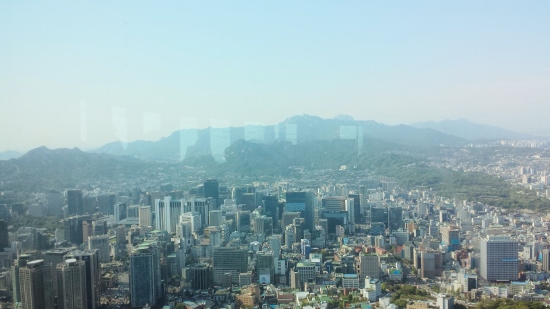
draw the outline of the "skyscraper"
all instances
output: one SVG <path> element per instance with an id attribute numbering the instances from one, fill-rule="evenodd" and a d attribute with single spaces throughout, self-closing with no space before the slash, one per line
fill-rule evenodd
<path id="1" fill-rule="evenodd" d="M 114 213 L 115 223 L 117 223 L 127 217 L 127 207 L 126 203 L 118 203 L 114 205 Z"/>
<path id="2" fill-rule="evenodd" d="M 210 180 L 206 180 L 204 183 L 204 195 L 205 199 L 210 197 L 215 199 L 216 201 L 213 209 L 219 209 L 221 203 L 219 195 L 219 184 L 217 180 L 216 179 L 212 179 Z"/>
<path id="3" fill-rule="evenodd" d="M 66 195 L 67 199 L 68 213 L 70 215 L 78 215 L 83 214 L 83 200 L 82 191 L 80 190 L 67 190 Z"/>
<path id="4" fill-rule="evenodd" d="M 165 230 L 170 233 L 174 233 L 176 229 L 176 226 L 179 222 L 179 218 L 183 211 L 184 204 L 184 200 L 172 200 L 172 196 L 165 196 L 163 200 L 159 199 L 155 200 L 155 228 L 158 230 Z"/>
<path id="5" fill-rule="evenodd" d="M 440 226 L 440 231 L 442 239 L 442 243 L 447 246 L 449 251 L 454 251 L 460 249 L 460 230 L 455 226 L 447 225 L 444 225 Z"/>
<path id="6" fill-rule="evenodd" d="M 58 309 L 84 309 L 88 308 L 87 304 L 86 271 L 86 263 L 83 261 L 78 261 L 75 259 L 67 259 L 64 263 L 59 263 L 56 268 L 57 272 Z"/>
<path id="7" fill-rule="evenodd" d="M 54 307 L 53 290 L 52 290 L 50 277 L 49 268 L 44 266 L 44 260 L 35 260 L 27 263 L 26 265 L 19 268 L 20 293 L 21 297 L 21 309 L 49 309 Z"/>
<path id="8" fill-rule="evenodd" d="M 73 259 L 79 261 L 85 262 L 86 276 L 86 296 L 87 298 L 86 303 L 88 309 L 95 309 L 99 307 L 100 291 L 99 292 L 100 280 L 100 269 L 97 250 L 87 250 L 83 251 L 79 250 L 74 250 L 65 255 L 65 261 Z"/>
<path id="9" fill-rule="evenodd" d="M 6 248 L 10 247 L 9 239 L 8 234 L 8 223 L 4 220 L 0 220 L 0 252 L 2 252 L 4 248 Z"/>
<path id="10" fill-rule="evenodd" d="M 146 305 L 154 306 L 162 296 L 161 285 L 160 257 L 156 243 L 144 243 L 135 248 L 130 257 L 130 297 L 132 307 L 142 307 Z"/>
<path id="11" fill-rule="evenodd" d="M 110 256 L 110 251 L 109 236 L 107 235 L 98 235 L 96 236 L 92 236 L 88 238 L 88 249 L 91 250 L 97 249 L 98 253 L 98 257 L 99 263 L 108 263 L 111 261 Z"/>
<path id="12" fill-rule="evenodd" d="M 152 222 L 151 209 L 149 206 L 141 206 L 139 209 L 139 226 L 142 227 L 147 227 L 152 226 Z"/>
<path id="13" fill-rule="evenodd" d="M 231 273 L 233 283 L 238 283 L 239 279 L 239 274 L 247 271 L 248 263 L 247 250 L 243 249 L 227 247 L 220 247 L 214 248 L 213 255 L 213 278 L 215 284 L 222 284 L 222 279 L 225 273 Z"/>
<path id="14" fill-rule="evenodd" d="M 480 274 L 486 281 L 510 281 L 518 279 L 518 268 L 519 264 L 518 253 L 518 242 L 514 240 L 509 236 L 487 236 L 486 238 L 482 238 L 480 242 L 480 251 L 481 255 L 480 262 Z"/>

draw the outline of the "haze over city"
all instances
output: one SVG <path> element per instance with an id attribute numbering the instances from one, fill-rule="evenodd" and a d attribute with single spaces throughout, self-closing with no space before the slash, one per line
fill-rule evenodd
<path id="1" fill-rule="evenodd" d="M 145 3 L 99 1 L 58 5 L 44 2 L 7 2 L 0 3 L 0 100 L 2 111 L 0 150 L 26 151 L 37 146 L 94 148 L 119 139 L 117 127 L 127 127 L 127 140 L 156 140 L 180 128 L 254 124 L 274 124 L 296 114 L 310 114 L 328 118 L 343 114 L 390 124 L 411 123 L 422 121 L 464 118 L 521 132 L 544 134 L 550 130 L 546 117 L 550 112 L 550 44 L 548 38 L 550 4 L 544 1 L 484 3 L 465 1 L 456 4 L 430 2 L 372 3 L 357 1 L 342 3 L 320 2 L 274 2 L 269 4 L 251 1 L 214 3 L 186 2 Z"/>

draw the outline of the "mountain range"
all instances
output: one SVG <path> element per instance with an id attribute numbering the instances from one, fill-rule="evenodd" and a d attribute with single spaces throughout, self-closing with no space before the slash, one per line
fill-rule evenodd
<path id="1" fill-rule="evenodd" d="M 324 119 L 314 116 L 303 115 L 292 117 L 276 125 L 221 128 L 210 128 L 198 130 L 181 130 L 157 141 L 137 141 L 125 144 L 120 142 L 109 143 L 91 152 L 84 152 L 78 149 L 49 149 L 45 147 L 36 148 L 19 157 L 0 161 L 0 190 L 23 190 L 28 191 L 55 188 L 69 188 L 84 182 L 142 176 L 148 168 L 159 169 L 167 166 L 200 169 L 217 175 L 230 174 L 255 176 L 268 175 L 288 176 L 293 166 L 309 168 L 337 169 L 342 165 L 355 166 L 390 175 L 408 166 L 421 166 L 427 156 L 436 153 L 442 148 L 462 147 L 479 138 L 528 138 L 532 137 L 499 128 L 481 125 L 462 120 L 391 126 L 371 121 L 355 120 L 348 116 L 341 116 L 331 119 Z"/>
<path id="2" fill-rule="evenodd" d="M 307 115 L 293 116 L 276 125 L 262 126 L 252 126 L 221 128 L 189 129 L 175 131 L 170 135 L 157 141 L 137 141 L 125 144 L 119 141 L 107 144 L 93 151 L 97 153 L 132 156 L 148 160 L 171 162 L 178 162 L 184 159 L 199 156 L 211 155 L 219 162 L 223 162 L 225 158 L 225 150 L 236 141 L 243 140 L 256 143 L 269 145 L 276 142 L 288 142 L 294 144 L 317 141 L 328 141 L 336 139 L 347 140 L 356 140 L 358 144 L 363 144 L 365 139 L 393 144 L 400 147 L 410 147 L 418 149 L 446 146 L 451 147 L 458 147 L 468 144 L 468 140 L 429 128 L 417 128 L 405 125 L 390 126 L 372 121 L 355 120 L 347 115 L 331 119 L 323 119 L 319 117 Z"/>
<path id="3" fill-rule="evenodd" d="M 411 124 L 412 127 L 419 128 L 432 129 L 447 134 L 470 140 L 504 139 L 511 140 L 549 140 L 549 137 L 538 136 L 520 133 L 494 126 L 475 123 L 465 119 L 458 119 L 456 120 L 445 120 L 438 122 L 422 122 Z"/>

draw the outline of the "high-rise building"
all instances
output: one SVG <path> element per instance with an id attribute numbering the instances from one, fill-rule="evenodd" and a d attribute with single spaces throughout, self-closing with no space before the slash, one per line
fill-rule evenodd
<path id="1" fill-rule="evenodd" d="M 208 214 L 208 219 L 209 217 L 208 224 L 210 226 L 218 226 L 223 224 L 223 220 L 222 211 L 220 210 L 210 210 Z"/>
<path id="2" fill-rule="evenodd" d="M 239 274 L 247 271 L 248 265 L 248 261 L 247 250 L 243 249 L 228 247 L 219 247 L 213 249 L 213 278 L 215 284 L 221 284 L 223 277 L 225 273 L 231 273 L 233 283 L 239 283 Z"/>
<path id="3" fill-rule="evenodd" d="M 172 196 L 165 196 L 164 199 L 159 199 L 155 200 L 155 228 L 158 230 L 166 231 L 173 234 L 176 230 L 176 226 L 178 223 L 180 215 L 184 212 L 183 210 L 184 204 L 184 200 L 172 200 Z"/>
<path id="4" fill-rule="evenodd" d="M 47 309 L 54 308 L 54 301 L 52 285 L 49 267 L 44 266 L 44 260 L 35 260 L 26 263 L 26 265 L 19 268 L 20 293 L 21 301 L 21 309 Z"/>
<path id="5" fill-rule="evenodd" d="M 549 249 L 545 249 L 541 251 L 542 259 L 542 270 L 547 272 L 550 271 L 550 251 Z"/>
<path id="6" fill-rule="evenodd" d="M 440 231 L 442 239 L 442 244 L 448 246 L 448 250 L 450 251 L 454 251 L 460 249 L 460 230 L 455 226 L 447 225 L 443 225 L 441 226 L 440 227 Z"/>
<path id="7" fill-rule="evenodd" d="M 480 260 L 480 274 L 486 281 L 509 281 L 516 280 L 518 276 L 519 259 L 518 258 L 518 242 L 514 240 L 509 236 L 487 236 L 486 238 L 482 238 L 480 242 L 480 251 L 481 255 Z"/>
<path id="8" fill-rule="evenodd" d="M 83 261 L 79 261 L 75 259 L 67 259 L 65 262 L 59 263 L 56 268 L 57 272 L 58 309 L 83 309 L 88 308 L 87 302 L 86 275 L 86 263 Z"/>
<path id="9" fill-rule="evenodd" d="M 359 276 L 360 280 L 364 280 L 365 277 L 374 278 L 380 278 L 380 265 L 378 257 L 376 254 L 361 254 L 355 258 L 355 263 L 356 272 Z"/>
<path id="10" fill-rule="evenodd" d="M 130 256 L 130 298 L 132 307 L 142 307 L 146 305 L 154 306 L 162 296 L 161 283 L 160 257 L 158 248 L 156 243 L 144 243 L 134 249 Z"/>
<path id="11" fill-rule="evenodd" d="M 433 279 L 442 275 L 443 269 L 443 259 L 442 252 L 437 250 L 429 249 L 425 249 L 420 250 L 420 267 L 419 271 L 422 278 L 426 278 Z"/>
<path id="12" fill-rule="evenodd" d="M 186 271 L 186 281 L 191 282 L 191 288 L 195 290 L 204 290 L 210 288 L 212 268 L 207 264 L 202 263 L 198 263 L 187 268 Z"/>
<path id="13" fill-rule="evenodd" d="M 388 220 L 387 226 L 390 230 L 391 233 L 391 231 L 395 231 L 399 229 L 404 227 L 403 216 L 403 208 L 402 208 L 398 206 L 388 207 L 388 217 L 387 222 Z"/>
<path id="14" fill-rule="evenodd" d="M 215 200 L 210 197 L 208 198 L 189 198 L 185 200 L 184 212 L 186 213 L 191 212 L 195 212 L 201 214 L 201 227 L 208 226 L 209 212 L 215 208 Z"/>
<path id="15" fill-rule="evenodd" d="M 52 285 L 54 292 L 54 297 L 58 296 L 57 274 L 56 269 L 57 264 L 62 263 L 66 254 L 70 252 L 70 248 L 62 248 L 49 250 L 43 252 L 44 265 L 49 267 L 51 276 Z"/>
<path id="16" fill-rule="evenodd" d="M 126 208 L 126 203 L 116 203 L 114 207 L 115 219 L 115 223 L 117 223 L 122 220 L 126 219 L 127 213 L 128 215 Z"/>
<path id="17" fill-rule="evenodd" d="M 439 309 L 453 309 L 454 307 L 454 297 L 450 295 L 441 294 L 437 296 L 437 305 Z"/>
<path id="18" fill-rule="evenodd" d="M 212 205 L 214 210 L 215 209 L 219 209 L 221 202 L 219 195 L 219 184 L 217 180 L 216 179 L 212 179 L 210 180 L 206 180 L 204 183 L 204 197 L 207 198 L 214 198 L 216 202 Z"/>
<path id="19" fill-rule="evenodd" d="M 257 279 L 260 284 L 270 284 L 274 282 L 274 273 L 275 269 L 274 267 L 273 252 L 269 252 L 259 251 L 256 256 L 256 262 L 255 266 L 256 268 L 255 272 Z"/>
<path id="20" fill-rule="evenodd" d="M 243 232 L 247 233 L 250 232 L 251 223 L 250 218 L 250 211 L 238 211 L 237 214 L 237 228 L 239 232 Z"/>
<path id="21" fill-rule="evenodd" d="M 100 278 L 101 276 L 97 250 L 73 250 L 64 256 L 65 261 L 72 259 L 85 262 L 86 276 L 86 296 L 87 298 L 86 303 L 88 309 L 95 309 L 99 307 L 100 293 L 99 286 L 100 288 Z"/>
<path id="22" fill-rule="evenodd" d="M 304 191 L 300 192 L 286 192 L 285 212 L 300 212 L 300 217 L 305 218 L 305 228 L 312 230 L 315 225 L 314 218 L 314 197 L 312 191 Z"/>
<path id="23" fill-rule="evenodd" d="M 149 206 L 141 206 L 139 209 L 138 215 L 139 221 L 139 226 L 142 227 L 147 227 L 152 226 L 152 222 L 151 209 Z"/>
<path id="24" fill-rule="evenodd" d="M 0 220 L 0 252 L 1 252 L 6 248 L 10 247 L 8 231 L 8 225 L 7 221 L 3 220 Z"/>
<path id="25" fill-rule="evenodd" d="M 67 190 L 66 193 L 68 212 L 69 215 L 78 215 L 83 214 L 83 199 L 82 190 Z"/>
<path id="26" fill-rule="evenodd" d="M 110 249 L 109 236 L 107 235 L 99 235 L 97 236 L 92 236 L 88 238 L 88 249 L 91 250 L 97 249 L 99 263 L 108 263 L 111 261 L 110 256 Z"/>

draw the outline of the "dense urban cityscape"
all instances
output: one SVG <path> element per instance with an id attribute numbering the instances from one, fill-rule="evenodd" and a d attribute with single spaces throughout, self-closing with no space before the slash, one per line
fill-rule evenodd
<path id="1" fill-rule="evenodd" d="M 0 309 L 541 309 L 550 307 L 550 10 L 550 0 L 454 1 L 128 1 L 6 1 L 0 2 Z"/>
<path id="2" fill-rule="evenodd" d="M 171 166 L 158 170 L 155 179 L 113 179 L 107 182 L 84 182 L 73 189 L 32 192 L 2 191 L 2 200 L 12 202 L 0 205 L 0 247 L 0 290 L 3 308 L 207 308 L 412 308 L 455 308 L 474 307 L 484 301 L 508 298 L 533 304 L 549 304 L 550 246 L 548 239 L 550 219 L 544 210 L 506 209 L 476 201 L 441 195 L 429 186 L 404 187 L 400 180 L 355 167 L 343 165 L 333 169 L 311 169 L 293 166 L 297 176 L 289 178 L 265 176 L 260 182 L 248 177 L 209 180 L 208 171 L 186 166 L 182 172 Z M 440 169 L 489 174 L 504 180 L 519 192 L 547 200 L 550 194 L 546 143 L 511 144 L 503 141 L 482 145 L 468 145 L 459 149 L 441 149 L 439 159 L 431 158 L 430 164 Z M 481 150 L 502 154 L 491 158 L 491 165 L 485 164 L 476 151 Z"/>

